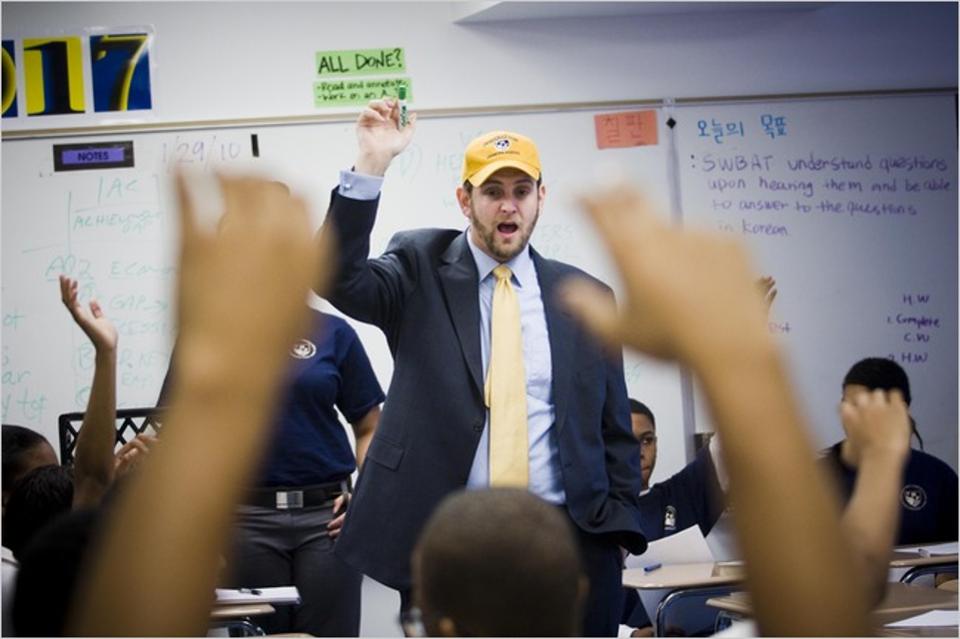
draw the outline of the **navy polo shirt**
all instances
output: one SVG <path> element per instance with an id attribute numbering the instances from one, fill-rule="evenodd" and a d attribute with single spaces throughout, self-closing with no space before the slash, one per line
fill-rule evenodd
<path id="1" fill-rule="evenodd" d="M 895 545 L 912 545 L 936 542 L 956 541 L 958 536 L 958 476 L 949 465 L 937 458 L 922 451 L 911 449 L 905 468 L 899 497 L 901 512 L 900 525 Z M 841 442 L 828 449 L 819 463 L 836 478 L 843 502 L 849 501 L 854 489 L 857 473 L 856 469 L 846 466 L 841 459 Z"/>
<path id="2" fill-rule="evenodd" d="M 697 453 L 694 460 L 668 479 L 653 486 L 639 497 L 642 529 L 647 540 L 651 542 L 674 534 L 694 525 L 698 525 L 703 535 L 707 535 L 723 513 L 725 500 L 708 447 L 703 447 Z M 652 624 L 634 588 L 624 588 L 625 595 L 621 623 L 634 628 L 646 627 Z"/>
<path id="3" fill-rule="evenodd" d="M 722 514 L 725 507 L 725 499 L 708 447 L 703 447 L 697 453 L 694 460 L 668 479 L 651 487 L 649 491 L 640 495 L 641 526 L 648 541 L 660 539 L 695 525 L 699 526 L 703 535 L 707 535 Z"/>
<path id="4" fill-rule="evenodd" d="M 349 476 L 357 466 L 344 426 L 339 420 L 335 406 L 351 424 L 362 418 L 385 398 L 362 344 L 353 328 L 342 318 L 311 309 L 311 327 L 305 336 L 296 341 L 288 355 L 289 367 L 272 428 L 269 447 L 265 456 L 257 485 L 268 486 L 299 487 L 341 480 Z M 172 379 L 172 366 L 163 384 L 158 405 L 163 405 Z"/>

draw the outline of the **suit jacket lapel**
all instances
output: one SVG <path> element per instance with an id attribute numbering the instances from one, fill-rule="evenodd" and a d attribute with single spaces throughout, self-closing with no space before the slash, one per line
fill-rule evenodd
<path id="1" fill-rule="evenodd" d="M 480 333 L 480 317 L 477 268 L 466 241 L 465 236 L 461 234 L 450 245 L 441 258 L 443 263 L 438 270 L 449 312 L 455 328 L 464 358 L 477 391 L 482 397 L 483 393 Z"/>
<path id="2" fill-rule="evenodd" d="M 558 432 L 563 428 L 566 417 L 574 362 L 573 355 L 577 332 L 573 319 L 558 301 L 558 286 L 563 278 L 556 268 L 531 248 L 531 253 L 537 272 L 544 308 L 551 350 L 553 402 L 556 410 L 556 423 Z"/>

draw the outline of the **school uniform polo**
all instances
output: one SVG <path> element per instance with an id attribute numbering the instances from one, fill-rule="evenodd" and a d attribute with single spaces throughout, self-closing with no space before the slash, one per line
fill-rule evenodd
<path id="1" fill-rule="evenodd" d="M 291 349 L 285 389 L 279 402 L 268 451 L 263 463 L 258 485 L 262 487 L 300 487 L 345 480 L 356 468 L 356 461 L 346 432 L 338 417 L 337 408 L 350 424 L 358 421 L 386 398 L 355 330 L 343 318 L 313 310 L 311 329 L 306 336 L 297 340 Z"/>
<path id="2" fill-rule="evenodd" d="M 911 545 L 935 542 L 957 541 L 958 535 L 958 476 L 949 465 L 934 456 L 918 450 L 911 449 L 904 471 L 899 498 L 901 514 L 896 545 Z M 841 442 L 826 450 L 819 463 L 836 478 L 842 499 L 846 503 L 852 497 L 858 470 L 845 464 L 841 457 Z"/>
<path id="3" fill-rule="evenodd" d="M 705 446 L 698 451 L 694 460 L 668 479 L 656 484 L 640 496 L 641 527 L 649 542 L 674 534 L 694 525 L 699 526 L 704 536 L 708 534 L 723 512 L 725 506 L 723 493 L 709 448 Z M 621 623 L 632 628 L 640 628 L 652 624 L 634 588 L 625 588 L 624 610 Z"/>

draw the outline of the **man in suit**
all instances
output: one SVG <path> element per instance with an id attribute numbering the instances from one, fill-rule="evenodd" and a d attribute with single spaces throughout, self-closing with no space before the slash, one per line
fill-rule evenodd
<path id="1" fill-rule="evenodd" d="M 640 554 L 646 545 L 639 522 L 640 477 L 620 354 L 612 355 L 579 328 L 560 307 L 555 294 L 561 279 L 584 273 L 571 266 L 541 257 L 528 243 L 546 199 L 537 149 L 529 138 L 505 131 L 480 136 L 467 147 L 457 201 L 469 224 L 468 230 L 422 229 L 397 233 L 381 257 L 369 260 L 369 237 L 375 220 L 382 177 L 391 162 L 412 140 L 417 117 L 401 128 L 396 101 L 373 100 L 357 119 L 358 157 L 352 171 L 342 171 L 339 187 L 333 191 L 328 220 L 339 239 L 339 269 L 329 301 L 349 316 L 382 328 L 394 358 L 394 372 L 378 431 L 372 442 L 336 548 L 339 555 L 364 573 L 400 591 L 403 607 L 409 606 L 411 552 L 423 525 L 442 498 L 461 487 L 521 486 L 563 510 L 576 532 L 590 586 L 584 622 L 584 634 L 615 636 L 621 608 L 621 548 Z"/>

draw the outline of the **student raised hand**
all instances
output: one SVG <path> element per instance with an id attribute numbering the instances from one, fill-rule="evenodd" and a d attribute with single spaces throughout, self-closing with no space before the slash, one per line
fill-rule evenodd
<path id="1" fill-rule="evenodd" d="M 198 226 L 183 178 L 177 180 L 181 225 L 181 247 L 178 286 L 179 319 L 178 372 L 164 425 L 162 446 L 157 446 L 116 502 L 98 540 L 74 601 L 69 634 L 99 636 L 202 636 L 206 631 L 221 555 L 226 551 L 236 505 L 247 490 L 267 441 L 269 422 L 282 382 L 290 345 L 307 323 L 309 312 L 304 300 L 319 264 L 328 270 L 329 241 L 314 241 L 304 203 L 279 185 L 254 178 L 220 178 L 226 210 L 219 232 Z"/>
<path id="2" fill-rule="evenodd" d="M 220 177 L 225 209 L 218 231 L 208 230 L 196 224 L 192 205 L 181 177 L 178 182 L 181 228 L 181 259 L 178 283 L 178 312 L 180 323 L 180 339 L 201 339 L 220 350 L 228 360 L 269 358 L 274 366 L 286 358 L 286 349 L 306 320 L 305 297 L 316 268 L 316 253 L 324 248 L 314 245 L 306 207 L 302 200 L 292 196 L 283 183 L 250 178 Z"/>
<path id="3" fill-rule="evenodd" d="M 152 447 L 158 442 L 157 436 L 141 433 L 121 447 L 114 456 L 114 477 L 118 478 L 122 477 L 136 468 L 149 454 Z"/>
<path id="4" fill-rule="evenodd" d="M 78 300 L 78 281 L 61 274 L 59 278 L 61 300 L 75 322 L 93 343 L 96 352 L 94 373 L 86 409 L 75 448 L 75 471 L 73 508 L 78 509 L 96 506 L 112 484 L 115 474 L 113 451 L 115 439 L 116 389 L 116 367 L 118 336 L 117 329 L 105 315 L 96 300 L 89 301 L 89 310 Z"/>
<path id="5" fill-rule="evenodd" d="M 394 99 L 371 100 L 358 117 L 356 128 L 359 150 L 359 154 L 354 167 L 355 171 L 369 175 L 382 176 L 393 159 L 407 147 L 412 139 L 416 128 L 416 114 L 410 114 L 407 127 L 400 127 L 400 106 L 398 101 Z"/>
<path id="6" fill-rule="evenodd" d="M 767 329 L 765 296 L 757 294 L 756 276 L 751 270 L 745 249 L 726 235 L 673 229 L 655 216 L 637 191 L 623 185 L 587 197 L 582 201 L 621 273 L 626 295 L 619 313 L 608 296 L 584 281 L 566 284 L 564 302 L 598 337 L 612 345 L 627 344 L 654 356 L 677 359 L 691 368 L 699 379 L 718 433 L 724 440 L 723 457 L 729 474 L 731 502 L 736 510 L 735 524 L 758 628 L 763 635 L 867 635 L 868 586 L 866 572 L 856 558 L 841 526 L 838 500 L 816 468 L 813 446 L 790 387 L 780 354 Z"/>
<path id="7" fill-rule="evenodd" d="M 764 342 L 766 333 L 765 309 L 761 297 L 757 295 L 754 276 L 743 247 L 723 236 L 674 229 L 655 215 L 638 192 L 625 185 L 608 191 L 584 197 L 582 203 L 598 229 L 624 278 L 626 296 L 619 313 L 608 296 L 584 282 L 570 282 L 565 295 L 567 303 L 596 334 L 612 345 L 623 343 L 658 357 L 678 359 L 687 364 L 696 364 L 707 353 L 721 347 L 729 353 L 757 341 Z M 722 334 L 723 340 L 713 338 Z"/>
<path id="8" fill-rule="evenodd" d="M 776 297 L 778 292 L 776 285 L 776 280 L 771 276 L 763 276 L 756 280 L 756 287 L 762 299 L 767 312 L 769 312 Z"/>
<path id="9" fill-rule="evenodd" d="M 856 451 L 861 459 L 866 456 L 880 455 L 901 461 L 906 459 L 910 446 L 911 429 L 908 408 L 899 390 L 886 391 L 878 389 L 857 394 L 841 402 L 839 410 L 845 433 L 851 445 L 850 449 Z"/>
<path id="10" fill-rule="evenodd" d="M 869 579 L 871 601 L 878 603 L 885 594 L 890 555 L 896 539 L 901 511 L 899 502 L 903 470 L 908 458 L 911 427 L 908 408 L 899 390 L 886 391 L 878 389 L 872 391 L 866 390 L 842 401 L 839 410 L 846 437 L 844 445 L 856 459 L 858 470 L 854 489 L 843 515 L 843 525 L 848 538 L 856 541 L 856 555 Z"/>
<path id="11" fill-rule="evenodd" d="M 89 300 L 89 311 L 78 300 L 78 281 L 61 274 L 59 278 L 61 300 L 75 322 L 83 331 L 91 341 L 98 352 L 105 349 L 114 350 L 118 342 L 118 333 L 115 327 L 103 313 L 99 303 L 95 300 Z"/>

